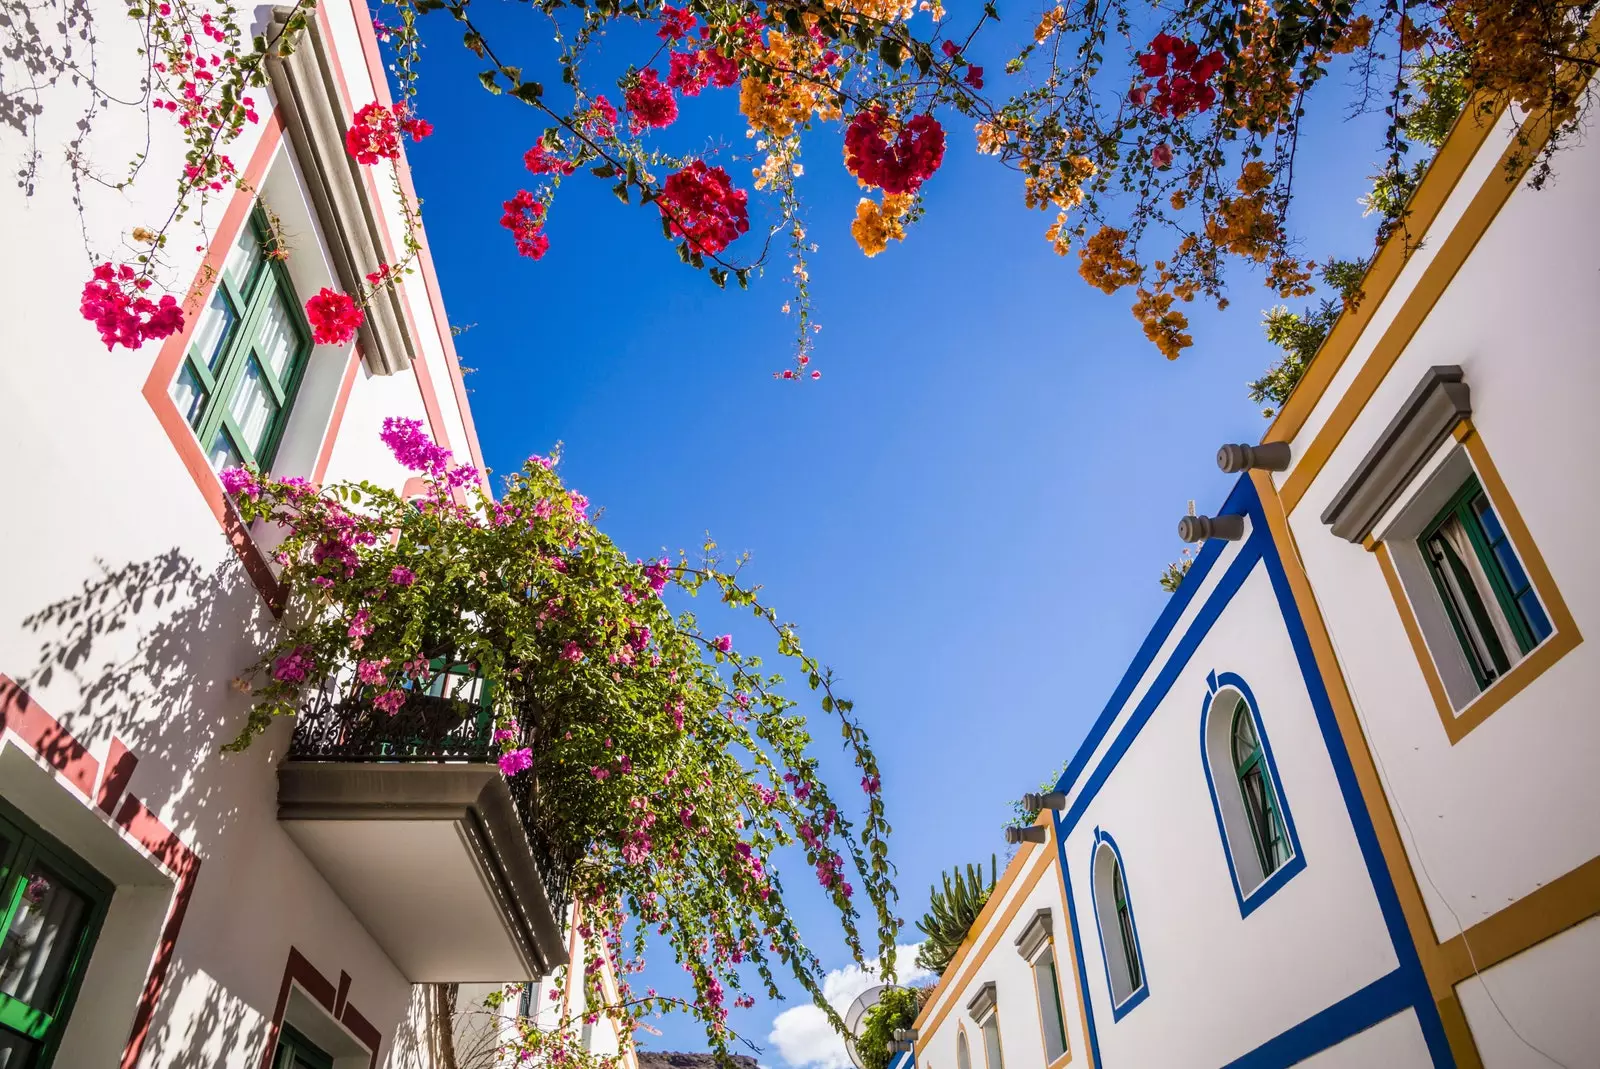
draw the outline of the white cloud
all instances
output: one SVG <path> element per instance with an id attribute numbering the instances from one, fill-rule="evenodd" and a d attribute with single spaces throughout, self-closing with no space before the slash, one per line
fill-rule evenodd
<path id="1" fill-rule="evenodd" d="M 821 1009 L 812 1004 L 787 1009 L 774 1019 L 768 1041 L 792 1069 L 853 1069 L 842 1038 L 836 1032 Z M 858 995 L 879 982 L 876 965 L 866 968 L 853 964 L 844 968 L 829 971 L 824 977 L 823 992 L 828 1002 L 842 1015 Z M 915 985 L 936 975 L 914 964 L 918 944 L 897 947 L 896 973 L 897 983 Z"/>

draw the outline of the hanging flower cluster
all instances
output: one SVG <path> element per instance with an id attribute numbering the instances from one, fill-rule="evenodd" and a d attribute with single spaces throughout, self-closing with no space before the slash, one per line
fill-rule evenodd
<path id="1" fill-rule="evenodd" d="M 412 116 L 406 103 L 397 103 L 389 107 L 373 101 L 357 111 L 345 138 L 347 150 L 358 163 L 371 166 L 382 160 L 398 160 L 400 153 L 400 136 L 404 133 L 414 141 L 420 141 L 433 133 L 433 125 L 426 120 Z"/>
<path id="2" fill-rule="evenodd" d="M 646 68 L 640 74 L 637 82 L 625 92 L 625 101 L 630 113 L 630 130 L 636 134 L 648 129 L 665 127 L 677 120 L 678 107 L 671 88 L 661 80 L 655 68 Z"/>
<path id="3" fill-rule="evenodd" d="M 281 526 L 281 576 L 303 609 L 246 675 L 254 706 L 237 750 L 278 716 L 296 711 L 304 688 L 330 678 L 383 714 L 395 714 L 442 669 L 469 663 L 493 696 L 493 755 L 504 775 L 537 784 L 539 818 L 528 827 L 542 849 L 570 865 L 586 948 L 583 983 L 591 982 L 603 956 L 618 975 L 622 1006 L 593 991 L 588 1005 L 622 1016 L 660 1009 L 670 1000 L 632 997 L 625 979 L 640 966 L 647 937 L 665 937 L 687 970 L 696 995 L 678 1007 L 700 1014 L 717 1049 L 725 1048 L 729 1006 L 748 1005 L 750 985 L 776 998 L 776 969 L 783 968 L 819 997 L 824 971 L 798 932 L 777 873 L 777 853 L 792 847 L 840 917 L 846 944 L 864 959 L 860 908 L 876 914 L 880 947 L 892 947 L 897 933 L 878 764 L 846 701 L 833 694 L 829 674 L 802 650 L 794 630 L 719 564 L 709 542 L 703 556 L 637 560 L 623 553 L 591 523 L 587 498 L 561 483 L 554 458 L 532 457 L 495 498 L 413 419 L 387 419 L 382 436 L 398 462 L 421 478 L 425 490 L 415 502 L 367 485 L 322 488 L 233 468 L 222 479 L 243 519 Z M 667 604 L 703 590 L 754 620 L 822 697 L 823 714 L 836 719 L 864 787 L 858 806 L 835 794 L 820 774 L 807 722 L 779 690 L 780 680 L 721 634 Z"/>
<path id="4" fill-rule="evenodd" d="M 307 301 L 305 307 L 307 318 L 313 329 L 313 341 L 320 345 L 342 345 L 350 341 L 365 321 L 365 314 L 349 295 L 325 287 Z"/>
<path id="5" fill-rule="evenodd" d="M 747 194 L 733 186 L 727 173 L 721 167 L 709 168 L 700 160 L 696 160 L 687 167 L 669 176 L 663 184 L 657 203 L 671 233 L 685 239 L 691 249 L 702 254 L 719 253 L 749 229 Z"/>
<path id="6" fill-rule="evenodd" d="M 85 284 L 80 301 L 80 313 L 95 326 L 108 350 L 119 344 L 135 350 L 147 340 L 164 338 L 181 330 L 184 322 L 182 311 L 172 295 L 163 295 L 155 302 L 145 295 L 152 281 L 126 264 L 103 263 L 96 266 L 89 282 Z"/>
<path id="7" fill-rule="evenodd" d="M 1147 103 L 1157 117 L 1181 119 L 1192 111 L 1204 112 L 1211 108 L 1217 97 L 1216 89 L 1208 82 L 1223 68 L 1225 61 L 1222 52 L 1213 51 L 1201 56 L 1198 45 L 1161 32 L 1151 41 L 1148 52 L 1135 56 L 1138 66 L 1144 77 L 1155 79 L 1153 97 L 1149 85 L 1136 86 L 1129 94 L 1129 101 L 1139 107 Z M 1170 147 L 1167 151 L 1167 164 L 1171 162 Z"/>
<path id="8" fill-rule="evenodd" d="M 526 190 L 519 190 L 511 199 L 503 203 L 503 213 L 499 224 L 512 233 L 517 250 L 520 255 L 536 260 L 542 258 L 549 249 L 549 239 L 542 229 L 546 207 L 535 198 L 534 194 Z"/>
<path id="9" fill-rule="evenodd" d="M 852 119 L 845 133 L 845 159 L 848 170 L 865 186 L 880 188 L 889 194 L 913 194 L 941 165 L 945 149 L 944 129 L 930 113 L 916 115 L 897 130 L 884 109 L 875 107 L 858 112 Z"/>

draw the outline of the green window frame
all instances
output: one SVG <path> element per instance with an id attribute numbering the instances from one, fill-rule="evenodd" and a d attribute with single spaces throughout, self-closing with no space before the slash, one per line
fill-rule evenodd
<path id="1" fill-rule="evenodd" d="M 1137 992 L 1143 985 L 1143 981 L 1131 915 L 1127 899 L 1120 860 L 1112 856 L 1112 893 L 1121 947 L 1127 971 L 1130 992 Z"/>
<path id="2" fill-rule="evenodd" d="M 1554 630 L 1525 570 L 1476 474 L 1470 477 L 1427 526 L 1417 543 L 1478 689 L 1484 690 L 1549 636 Z"/>
<path id="3" fill-rule="evenodd" d="M 1068 1053 L 1068 1042 L 1058 974 L 1055 961 L 1053 941 L 1047 940 L 1031 965 L 1043 1033 L 1047 1064 L 1052 1064 Z"/>
<path id="4" fill-rule="evenodd" d="M 1253 841 L 1262 870 L 1262 879 L 1269 877 L 1288 861 L 1292 853 L 1280 814 L 1276 796 L 1276 785 L 1272 780 L 1248 702 L 1241 696 L 1234 711 L 1230 732 L 1230 746 L 1236 775 Z"/>
<path id="5" fill-rule="evenodd" d="M 8 1069 L 47 1069 L 52 1063 L 66 1027 L 114 891 L 113 885 L 15 808 L 0 799 L 0 1063 Z"/>
<path id="6" fill-rule="evenodd" d="M 312 334 L 284 263 L 271 255 L 273 240 L 264 211 L 256 207 L 226 257 L 206 307 L 200 312 L 171 394 L 180 411 L 193 430 L 214 470 L 246 462 L 263 471 L 270 470 L 313 346 Z"/>
<path id="7" fill-rule="evenodd" d="M 280 1027 L 278 1043 L 272 1065 L 274 1069 L 333 1069 L 333 1058 L 310 1041 L 301 1033 L 285 1022 Z"/>

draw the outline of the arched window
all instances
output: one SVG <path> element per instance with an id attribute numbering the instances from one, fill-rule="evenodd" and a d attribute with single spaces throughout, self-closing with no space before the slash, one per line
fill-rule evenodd
<path id="1" fill-rule="evenodd" d="M 1264 877 L 1272 875 L 1288 860 L 1290 853 L 1277 803 L 1275 786 L 1267 769 L 1254 720 L 1246 701 L 1240 696 L 1233 714 L 1230 734 L 1233 763 L 1252 838 Z"/>
<path id="2" fill-rule="evenodd" d="M 958 1031 L 956 1059 L 957 1069 L 972 1069 L 969 1046 L 967 1036 L 964 1030 Z"/>
<path id="3" fill-rule="evenodd" d="M 1210 676 L 1201 724 L 1202 754 L 1213 806 L 1229 863 L 1230 873 L 1243 917 L 1248 914 L 1305 865 L 1257 703 L 1242 678 L 1228 673 Z"/>
<path id="4" fill-rule="evenodd" d="M 1115 1019 L 1119 1019 L 1148 993 L 1134 914 L 1121 857 L 1112 839 L 1097 829 L 1092 883 L 1094 905 Z"/>

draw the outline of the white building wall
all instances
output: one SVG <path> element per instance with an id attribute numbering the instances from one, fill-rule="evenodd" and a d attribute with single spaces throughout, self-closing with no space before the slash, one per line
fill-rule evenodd
<path id="1" fill-rule="evenodd" d="M 0 213 L 14 254 L 0 261 L 0 289 L 7 309 L 0 346 L 0 478 L 10 502 L 0 532 L 0 667 L 103 771 L 115 740 L 138 757 L 126 796 L 142 802 L 201 861 L 138 1065 L 201 1065 L 245 1069 L 259 1067 L 293 946 L 332 984 L 349 976 L 348 1000 L 386 1037 L 382 1059 L 404 1060 L 389 1041 L 411 1005 L 410 986 L 276 823 L 277 769 L 290 727 L 281 722 L 241 756 L 218 753 L 242 726 L 248 700 L 229 686 L 271 639 L 274 619 L 228 543 L 198 475 L 190 470 L 142 392 L 162 344 L 108 352 L 78 312 L 79 297 L 94 258 L 130 259 L 139 250 L 125 241 L 132 226 L 157 226 L 170 209 L 183 149 L 170 119 L 154 117 L 148 159 L 136 183 L 123 192 L 85 185 L 81 226 L 61 151 L 87 98 L 64 82 L 41 97 L 39 175 L 31 198 L 8 181 L 0 191 Z M 175 896 L 172 876 L 137 849 L 94 804 L 101 782 L 73 783 L 15 725 L 0 736 L 0 793 L 120 885 L 56 1066 L 118 1065 Z M 359 369 L 341 410 L 350 349 L 315 349 L 275 468 L 278 475 L 312 476 L 332 423 L 339 423 L 326 478 L 365 478 L 400 489 L 407 476 L 376 438 L 385 415 L 428 419 L 421 380 L 429 381 L 442 421 L 438 430 L 464 462 L 474 450 L 457 403 L 448 328 L 419 271 L 403 283 L 424 366 L 384 378 Z M 285 140 L 259 184 L 291 234 L 290 272 L 302 303 L 332 276 Z M 96 8 L 98 74 L 108 92 L 133 99 L 142 68 L 134 26 L 115 5 Z M 357 27 L 370 18 L 363 0 L 319 4 L 356 107 L 377 95 Z M 165 279 L 181 297 L 232 197 L 231 190 L 172 233 Z M 86 149 L 106 174 L 146 149 L 144 124 L 113 108 L 102 112 Z M 272 94 L 253 92 L 263 118 L 228 149 L 242 171 L 256 152 Z M 402 224 L 384 172 L 378 173 L 390 235 L 398 245 Z M 26 147 L 11 129 L 0 130 L 0 152 L 16 160 Z"/>
<path id="2" fill-rule="evenodd" d="M 1107 1065 L 1223 1065 L 1393 971 L 1399 964 L 1264 563 L 1257 563 L 1207 632 L 1066 837 L 1066 856 L 1085 956 L 1085 974 L 1103 1059 Z M 1200 751 L 1200 716 L 1211 672 L 1239 674 L 1254 693 L 1306 865 L 1246 918 L 1242 917 L 1210 798 Z M 1120 851 L 1150 994 L 1115 1021 L 1090 882 L 1097 828 L 1109 833 Z M 1236 545 L 1219 557 L 1209 577 L 1219 578 L 1241 551 Z M 1158 656 L 1146 674 L 1156 677 L 1168 664 Z M 1077 782 L 1090 780 L 1099 768 L 1092 763 Z M 1208 590 L 1196 598 L 1191 612 L 1200 613 Z M 1077 804 L 1081 786 L 1068 793 L 1069 809 Z M 1218 780 L 1218 791 L 1237 790 L 1236 783 Z"/>
<path id="3" fill-rule="evenodd" d="M 1583 642 L 1452 746 L 1443 727 L 1376 561 L 1370 553 L 1333 536 L 1318 518 L 1430 365 L 1459 364 L 1471 389 L 1474 423 L 1582 635 L 1600 635 L 1600 568 L 1595 568 L 1591 533 L 1598 506 L 1591 490 L 1600 449 L 1591 431 L 1593 398 L 1600 395 L 1600 371 L 1589 313 L 1600 291 L 1600 143 L 1589 137 L 1556 156 L 1557 175 L 1542 192 L 1519 187 L 1509 198 L 1291 514 L 1291 526 L 1402 833 L 1436 934 L 1444 941 L 1600 854 L 1600 778 L 1594 777 L 1592 755 L 1600 750 L 1594 695 L 1600 687 L 1600 655 L 1592 641 Z M 1445 229 L 1436 224 L 1307 424 L 1292 442 L 1296 458 L 1305 453 L 1424 263 L 1445 243 Z M 1483 180 L 1491 180 L 1507 141 L 1503 130 L 1488 140 L 1450 198 L 1440 224 L 1456 220 Z"/>

